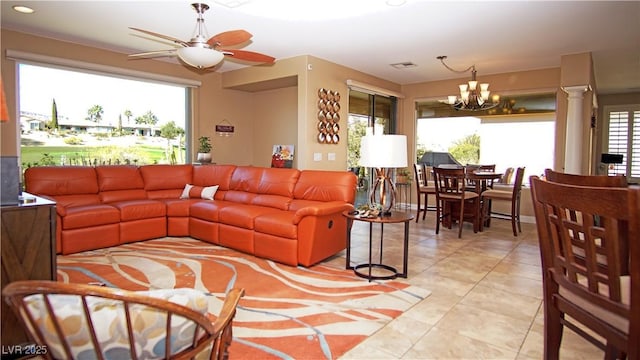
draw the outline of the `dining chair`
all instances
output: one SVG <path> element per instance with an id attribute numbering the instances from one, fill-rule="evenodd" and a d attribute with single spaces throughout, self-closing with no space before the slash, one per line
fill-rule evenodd
<path id="1" fill-rule="evenodd" d="M 417 205 L 416 222 L 418 222 L 421 211 L 422 213 L 422 219 L 425 220 L 427 211 L 434 211 L 437 209 L 434 207 L 429 207 L 428 204 L 429 195 L 436 195 L 435 185 L 431 182 L 429 182 L 429 175 L 427 168 L 424 164 L 420 164 L 414 163 L 414 170 L 417 195 Z"/>
<path id="2" fill-rule="evenodd" d="M 467 174 L 476 171 L 486 171 L 495 172 L 496 166 L 495 164 L 484 165 L 478 164 L 469 164 L 464 167 L 467 173 Z M 472 191 L 476 190 L 476 180 L 467 178 L 467 190 Z M 486 181 L 486 186 L 490 188 L 494 188 L 493 187 L 494 180 L 492 179 Z"/>
<path id="3" fill-rule="evenodd" d="M 622 242 L 640 239 L 640 187 L 627 188 L 580 186 L 541 180 L 536 175 L 530 178 L 532 197 L 541 253 L 543 278 L 544 334 L 544 359 L 559 359 L 564 326 L 569 328 L 604 351 L 606 359 L 620 358 L 639 359 L 640 324 L 640 241 L 629 241 L 631 257 L 622 257 L 618 249 Z M 629 262 L 630 275 L 623 275 L 620 264 Z M 578 214 L 576 221 L 568 215 L 570 211 Z M 598 266 L 601 261 L 606 262 L 606 267 Z M 581 256 L 577 256 L 577 249 L 581 250 Z M 584 261 L 579 260 L 584 255 Z"/>
<path id="4" fill-rule="evenodd" d="M 435 167 L 434 170 L 437 210 L 436 234 L 439 234 L 440 223 L 447 223 L 450 228 L 454 221 L 458 220 L 458 238 L 461 238 L 462 229 L 464 220 L 472 221 L 474 233 L 480 230 L 480 219 L 479 194 L 473 191 L 466 190 L 466 177 L 464 168 L 447 168 Z"/>
<path id="5" fill-rule="evenodd" d="M 558 172 L 548 168 L 544 172 L 546 181 L 583 186 L 612 187 L 628 187 L 627 177 L 623 176 L 591 175 L 581 175 Z"/>
<path id="6" fill-rule="evenodd" d="M 628 185 L 626 176 L 589 175 L 581 175 L 558 172 L 548 168 L 545 171 L 545 180 L 564 184 L 582 186 L 609 187 L 626 188 Z M 622 242 L 619 250 L 622 257 L 628 257 L 628 251 L 627 242 Z M 569 211 L 570 220 L 576 221 L 578 215 L 573 211 Z M 622 263 L 622 270 L 624 274 L 628 274 L 628 263 Z M 576 251 L 578 260 L 582 259 L 579 247 Z"/>
<path id="7" fill-rule="evenodd" d="M 518 232 L 522 232 L 520 216 L 521 192 L 525 169 L 524 167 L 518 167 L 516 171 L 516 177 L 511 191 L 495 189 L 489 189 L 481 193 L 482 211 L 482 223 L 486 223 L 489 227 L 491 218 L 508 219 L 511 221 L 512 229 L 514 236 L 518 236 Z M 510 202 L 510 213 L 495 211 L 493 206 L 495 202 Z"/>
<path id="8" fill-rule="evenodd" d="M 510 184 L 511 182 L 512 176 L 513 178 L 514 168 L 512 167 L 507 167 L 504 172 L 502 177 L 497 181 L 497 183 L 504 184 Z"/>
<path id="9" fill-rule="evenodd" d="M 48 351 L 43 356 L 50 359 L 105 358 L 122 358 L 189 359 L 206 355 L 206 359 L 228 359 L 228 349 L 232 340 L 232 323 L 239 300 L 244 294 L 244 289 L 233 289 L 226 295 L 217 318 L 213 321 L 207 316 L 209 300 L 206 295 L 193 289 L 170 289 L 136 292 L 85 284 L 71 284 L 52 281 L 23 280 L 10 283 L 2 290 L 3 296 L 22 324 L 23 328 L 33 343 Z"/>

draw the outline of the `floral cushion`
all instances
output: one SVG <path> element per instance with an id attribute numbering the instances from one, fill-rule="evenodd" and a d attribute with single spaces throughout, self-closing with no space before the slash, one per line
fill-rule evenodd
<path id="1" fill-rule="evenodd" d="M 120 359 L 131 358 L 124 307 L 121 301 L 96 297 L 87 297 L 87 303 L 97 338 L 106 359 Z M 81 297 L 76 295 L 50 295 L 49 297 L 56 316 L 61 324 L 64 335 L 72 346 L 71 350 L 74 358 L 96 358 L 83 308 Z M 135 342 L 135 350 L 139 359 L 165 358 L 166 320 L 166 311 L 139 304 L 131 304 L 130 310 Z M 56 334 L 53 323 L 50 319 L 42 295 L 38 294 L 26 297 L 27 307 L 44 335 L 54 358 L 65 358 L 63 347 Z M 206 296 L 201 292 L 191 289 L 165 289 L 139 292 L 141 294 L 163 299 L 191 308 L 203 314 L 207 314 L 208 304 Z M 197 327 L 195 322 L 173 314 L 171 321 L 172 336 L 170 347 L 172 355 L 192 345 L 194 332 Z"/>

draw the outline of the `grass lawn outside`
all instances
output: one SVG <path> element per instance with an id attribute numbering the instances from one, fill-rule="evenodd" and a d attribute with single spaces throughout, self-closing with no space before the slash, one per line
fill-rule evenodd
<path id="1" fill-rule="evenodd" d="M 21 165 L 23 169 L 33 166 L 56 165 L 70 165 L 74 166 L 89 165 L 106 165 L 129 164 L 137 165 L 170 163 L 166 153 L 167 145 L 166 139 L 155 137 L 127 136 L 123 137 L 94 137 L 88 134 L 83 134 L 80 144 L 72 145 L 64 143 L 65 137 L 60 137 L 48 135 L 38 132 L 35 134 L 23 135 L 21 143 Z M 178 154 L 179 150 L 174 144 L 171 149 L 176 153 L 177 162 L 185 157 Z M 183 155 L 186 149 L 182 148 Z"/>

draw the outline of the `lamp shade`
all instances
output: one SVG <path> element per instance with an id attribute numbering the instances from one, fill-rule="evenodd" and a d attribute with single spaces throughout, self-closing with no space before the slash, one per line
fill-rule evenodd
<path id="1" fill-rule="evenodd" d="M 224 54 L 216 50 L 211 49 L 202 47 L 185 47 L 177 49 L 177 53 L 180 58 L 185 62 L 190 65 L 199 68 L 206 68 L 214 66 L 218 64 L 224 58 Z"/>
<path id="2" fill-rule="evenodd" d="M 360 159 L 359 164 L 364 167 L 381 168 L 398 168 L 407 166 L 407 143 L 405 135 L 367 135 L 361 138 Z"/>

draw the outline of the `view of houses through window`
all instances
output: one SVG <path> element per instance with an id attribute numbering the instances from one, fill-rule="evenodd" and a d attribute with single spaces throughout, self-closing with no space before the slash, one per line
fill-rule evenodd
<path id="1" fill-rule="evenodd" d="M 162 84 L 156 82 L 34 65 L 19 64 L 19 103 L 21 134 L 21 165 L 23 169 L 40 165 L 75 165 L 183 163 L 187 162 L 185 141 L 188 121 L 186 107 L 189 88 L 180 85 Z"/>

